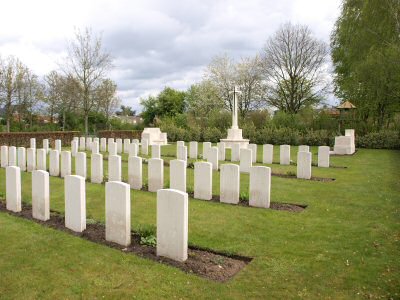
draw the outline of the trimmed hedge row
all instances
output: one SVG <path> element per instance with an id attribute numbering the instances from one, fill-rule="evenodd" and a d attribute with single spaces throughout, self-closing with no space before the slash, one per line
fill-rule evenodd
<path id="1" fill-rule="evenodd" d="M 49 143 L 53 148 L 55 139 L 60 139 L 63 145 L 69 145 L 74 136 L 80 136 L 80 131 L 49 131 L 47 132 L 20 132 L 0 133 L 0 145 L 10 145 L 20 147 L 30 147 L 30 138 L 36 138 L 36 144 L 38 148 L 41 148 L 42 143 L 43 139 L 49 139 Z"/>

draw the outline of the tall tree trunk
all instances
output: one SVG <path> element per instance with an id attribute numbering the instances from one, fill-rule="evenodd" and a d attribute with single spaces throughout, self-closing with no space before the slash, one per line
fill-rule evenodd
<path id="1" fill-rule="evenodd" d="M 88 135 L 88 114 L 85 114 L 85 137 L 89 136 Z"/>
<path id="2" fill-rule="evenodd" d="M 7 117 L 6 130 L 8 134 L 10 131 L 10 118 L 8 115 Z"/>
<path id="3" fill-rule="evenodd" d="M 65 131 L 66 118 L 66 114 L 64 109 L 63 112 L 63 118 L 62 131 Z"/>

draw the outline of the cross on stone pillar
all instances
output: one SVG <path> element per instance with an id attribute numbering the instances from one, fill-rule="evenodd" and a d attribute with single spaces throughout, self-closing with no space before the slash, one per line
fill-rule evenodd
<path id="1" fill-rule="evenodd" d="M 230 92 L 230 94 L 233 94 L 233 103 L 232 120 L 232 129 L 238 129 L 238 103 L 237 94 L 241 94 L 241 91 L 237 88 L 239 87 L 235 86 L 233 91 Z"/>

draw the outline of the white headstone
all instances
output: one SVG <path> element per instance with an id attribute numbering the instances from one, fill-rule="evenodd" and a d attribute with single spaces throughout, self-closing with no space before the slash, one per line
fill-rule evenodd
<path id="1" fill-rule="evenodd" d="M 6 168 L 8 165 L 8 146 L 4 145 L 0 147 L 1 151 L 1 166 L 2 168 Z"/>
<path id="2" fill-rule="evenodd" d="M 219 166 L 218 152 L 219 152 L 217 147 L 211 147 L 208 151 L 207 155 L 207 159 L 212 165 L 213 170 L 218 170 Z"/>
<path id="3" fill-rule="evenodd" d="M 128 156 L 138 156 L 138 144 L 134 143 L 131 143 L 129 146 L 129 147 L 128 154 L 129 152 Z"/>
<path id="4" fill-rule="evenodd" d="M 307 145 L 300 145 L 298 148 L 298 152 L 309 152 L 309 146 Z"/>
<path id="5" fill-rule="evenodd" d="M 92 183 L 101 184 L 103 181 L 103 155 L 98 153 L 91 155 L 91 181 Z"/>
<path id="6" fill-rule="evenodd" d="M 306 179 L 311 179 L 311 170 L 312 160 L 312 156 L 311 152 L 298 152 L 297 159 L 297 178 Z"/>
<path id="7" fill-rule="evenodd" d="M 290 165 L 290 145 L 280 145 L 280 164 L 283 165 Z"/>
<path id="8" fill-rule="evenodd" d="M 92 137 L 87 137 L 86 140 L 86 150 L 91 150 L 92 148 L 92 144 L 93 140 L 92 142 Z"/>
<path id="9" fill-rule="evenodd" d="M 22 208 L 21 199 L 21 172 L 19 167 L 13 166 L 7 166 L 6 169 L 6 209 L 15 212 L 20 212 Z"/>
<path id="10" fill-rule="evenodd" d="M 78 141 L 74 140 L 71 143 L 71 153 L 72 157 L 75 157 L 79 150 L 79 146 Z"/>
<path id="11" fill-rule="evenodd" d="M 50 150 L 49 155 L 49 170 L 50 176 L 54 176 L 58 177 L 60 174 L 60 155 L 58 150 Z"/>
<path id="12" fill-rule="evenodd" d="M 225 143 L 223 142 L 219 142 L 221 143 L 217 143 L 218 151 L 218 157 L 220 161 L 225 161 L 225 153 L 226 155 Z"/>
<path id="13" fill-rule="evenodd" d="M 271 168 L 262 166 L 255 166 L 250 168 L 249 200 L 249 206 L 259 207 L 264 208 L 269 208 L 270 206 L 271 177 Z"/>
<path id="14" fill-rule="evenodd" d="M 123 143 L 124 149 L 124 153 L 127 153 L 125 154 L 129 153 L 129 147 L 131 143 L 130 139 L 129 138 L 125 138 L 127 139 L 124 139 Z"/>
<path id="15" fill-rule="evenodd" d="M 81 151 L 85 151 L 86 149 L 86 142 L 85 137 L 80 137 L 79 142 L 79 150 Z"/>
<path id="16" fill-rule="evenodd" d="M 155 159 L 149 159 L 148 162 L 148 190 L 151 192 L 155 192 L 158 190 L 163 188 L 164 180 L 164 172 L 163 159 L 159 159 L 153 158 Z"/>
<path id="17" fill-rule="evenodd" d="M 117 138 L 116 140 L 117 148 L 117 153 L 120 154 L 123 152 L 123 142 L 121 138 Z"/>
<path id="18" fill-rule="evenodd" d="M 345 129 L 345 136 L 350 136 L 351 138 L 351 143 L 350 150 L 352 155 L 355 151 L 355 130 L 353 129 Z"/>
<path id="19" fill-rule="evenodd" d="M 231 154 L 231 161 L 233 162 L 240 161 L 240 148 L 241 150 L 240 144 L 236 143 L 232 145 Z"/>
<path id="20" fill-rule="evenodd" d="M 198 157 L 198 142 L 196 141 L 191 141 L 189 144 L 189 158 L 193 159 L 197 159 Z"/>
<path id="21" fill-rule="evenodd" d="M 46 150 L 44 149 L 37 149 L 36 151 L 37 161 L 37 165 L 36 169 L 38 170 L 42 170 L 47 171 L 47 159 Z"/>
<path id="22" fill-rule="evenodd" d="M 86 179 L 87 170 L 86 165 L 86 153 L 84 152 L 78 152 L 75 158 L 75 174 L 82 177 Z"/>
<path id="23" fill-rule="evenodd" d="M 212 200 L 212 164 L 208 162 L 196 162 L 194 165 L 194 198 L 198 199 L 207 200 Z"/>
<path id="24" fill-rule="evenodd" d="M 73 231 L 78 232 L 83 232 L 86 228 L 86 203 L 85 180 L 83 177 L 76 175 L 69 175 L 65 177 L 65 193 L 65 226 Z"/>
<path id="25" fill-rule="evenodd" d="M 92 154 L 98 154 L 99 152 L 99 142 L 97 141 L 93 141 L 91 146 Z"/>
<path id="26" fill-rule="evenodd" d="M 125 246 L 131 245 L 131 211 L 130 188 L 128 184 L 121 182 L 111 181 L 113 182 L 107 182 L 105 187 L 106 191 L 105 210 L 105 218 L 106 222 L 105 227 L 106 231 L 105 236 L 105 240 Z"/>
<path id="27" fill-rule="evenodd" d="M 257 159 L 257 144 L 249 144 L 248 146 L 247 144 L 247 149 L 250 149 L 252 152 L 252 162 L 255 163 L 256 163 Z"/>
<path id="28" fill-rule="evenodd" d="M 328 146 L 322 146 L 318 147 L 318 167 L 322 167 L 329 168 L 330 164 L 330 147 Z"/>
<path id="29" fill-rule="evenodd" d="M 36 149 L 36 139 L 34 138 L 30 138 L 30 148 Z"/>
<path id="30" fill-rule="evenodd" d="M 130 185 L 131 188 L 134 189 L 138 190 L 142 189 L 142 158 L 140 157 L 134 156 L 130 156 L 128 159 L 128 181 Z M 138 145 L 133 144 L 136 146 Z"/>
<path id="31" fill-rule="evenodd" d="M 43 221 L 46 221 L 50 219 L 50 207 L 49 184 L 49 173 L 45 171 L 41 170 L 32 171 L 32 214 L 33 218 Z M 57 150 L 52 150 L 57 152 Z"/>
<path id="32" fill-rule="evenodd" d="M 337 136 L 336 138 L 335 136 L 334 152 L 335 154 L 342 155 L 350 155 L 355 152 L 352 151 L 352 137 L 350 136 Z"/>
<path id="33" fill-rule="evenodd" d="M 26 149 L 23 147 L 18 147 L 17 155 L 18 165 L 19 166 L 21 171 L 26 171 Z"/>
<path id="34" fill-rule="evenodd" d="M 155 144 L 151 146 L 152 156 L 152 158 L 161 158 L 161 146 L 157 144 Z"/>
<path id="35" fill-rule="evenodd" d="M 42 144 L 43 142 L 43 149 L 47 150 L 46 151 L 46 155 L 49 151 L 49 140 L 47 139 L 43 139 Z"/>
<path id="36" fill-rule="evenodd" d="M 10 146 L 8 150 L 8 156 L 9 160 L 8 162 L 8 166 L 17 166 L 17 156 L 16 147 L 14 146 Z"/>
<path id="37" fill-rule="evenodd" d="M 240 172 L 243 173 L 249 173 L 252 166 L 252 162 L 253 160 L 252 158 L 253 152 L 251 149 L 247 149 L 244 148 L 240 149 Z"/>
<path id="38" fill-rule="evenodd" d="M 108 145 L 108 150 L 109 156 L 114 156 L 118 154 L 117 148 L 117 144 L 114 142 L 110 141 Z"/>
<path id="39" fill-rule="evenodd" d="M 269 144 L 264 144 L 263 147 L 263 163 L 266 164 L 272 164 L 273 162 L 273 145 Z"/>
<path id="40" fill-rule="evenodd" d="M 187 161 L 187 146 L 179 146 L 177 149 L 177 159 Z"/>
<path id="41" fill-rule="evenodd" d="M 58 140 L 55 140 L 55 147 L 54 149 L 60 152 L 58 153 L 61 153 L 62 149 L 62 141 L 60 139 L 56 139 Z"/>
<path id="42" fill-rule="evenodd" d="M 183 141 L 177 141 L 177 148 L 181 146 L 185 146 L 185 142 Z"/>
<path id="43" fill-rule="evenodd" d="M 212 146 L 211 142 L 203 142 L 203 147 L 202 158 L 205 160 L 207 160 L 207 157 L 208 151 L 211 147 Z"/>
<path id="44" fill-rule="evenodd" d="M 115 142 L 114 138 L 108 138 L 107 142 L 108 146 L 112 143 L 116 143 Z M 108 151 L 109 153 L 109 150 Z"/>
<path id="45" fill-rule="evenodd" d="M 26 150 L 27 160 L 27 171 L 30 172 L 31 172 L 36 169 L 36 149 L 34 148 L 29 148 Z"/>
<path id="46" fill-rule="evenodd" d="M 178 191 L 186 192 L 186 161 L 177 159 L 175 160 L 171 160 L 170 163 L 170 189 L 180 190 Z"/>
<path id="47" fill-rule="evenodd" d="M 240 177 L 239 166 L 235 164 L 222 164 L 220 171 L 220 202 L 226 203 L 237 204 L 239 201 L 240 181 Z"/>
<path id="48" fill-rule="evenodd" d="M 108 181 L 122 181 L 121 174 L 121 156 L 117 155 L 112 155 L 108 157 Z"/>
<path id="49" fill-rule="evenodd" d="M 173 260 L 182 262 L 187 260 L 188 252 L 188 197 L 187 193 L 170 189 L 161 189 L 157 191 L 157 256 L 162 256 L 167 257 Z"/>
<path id="50" fill-rule="evenodd" d="M 61 164 L 60 162 L 61 167 L 60 170 L 61 168 L 60 176 L 63 178 L 68 175 L 71 175 L 71 152 L 69 151 L 62 151 L 61 154 Z"/>
<path id="51" fill-rule="evenodd" d="M 141 153 L 144 155 L 148 155 L 148 140 L 146 139 L 142 139 L 141 144 Z"/>
<path id="52" fill-rule="evenodd" d="M 102 152 L 106 152 L 107 150 L 107 139 L 105 138 L 101 138 L 100 141 L 100 151 Z"/>

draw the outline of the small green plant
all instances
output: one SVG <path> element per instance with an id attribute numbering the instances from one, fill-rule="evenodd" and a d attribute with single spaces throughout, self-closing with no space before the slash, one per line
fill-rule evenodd
<path id="1" fill-rule="evenodd" d="M 188 194 L 190 194 L 194 193 L 194 189 L 193 186 L 187 186 L 187 188 L 186 189 Z"/>
<path id="2" fill-rule="evenodd" d="M 140 225 L 136 231 L 137 233 L 140 237 L 140 244 L 144 245 L 153 246 L 153 247 L 156 246 L 156 227 L 153 225 Z"/>
<path id="3" fill-rule="evenodd" d="M 143 237 L 140 238 L 140 243 L 141 245 L 145 245 L 153 247 L 155 247 L 157 243 L 156 236 L 152 235 L 151 236 Z"/>
<path id="4" fill-rule="evenodd" d="M 293 171 L 287 171 L 286 174 L 288 176 L 296 176 L 296 173 Z"/>
<path id="5" fill-rule="evenodd" d="M 241 199 L 239 200 L 245 201 L 249 201 L 249 195 L 247 191 L 241 191 L 240 194 L 239 198 Z"/>

